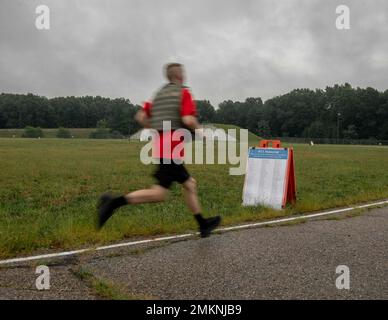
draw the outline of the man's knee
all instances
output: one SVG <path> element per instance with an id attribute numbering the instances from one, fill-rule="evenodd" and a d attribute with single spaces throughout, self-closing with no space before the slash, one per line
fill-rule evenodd
<path id="1" fill-rule="evenodd" d="M 183 184 L 184 189 L 188 191 L 189 192 L 196 192 L 197 187 L 197 183 L 195 179 L 191 177 Z"/>

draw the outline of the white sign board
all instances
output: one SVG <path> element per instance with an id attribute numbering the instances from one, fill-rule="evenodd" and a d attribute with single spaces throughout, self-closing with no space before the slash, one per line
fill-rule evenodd
<path id="1" fill-rule="evenodd" d="M 243 205 L 247 206 L 252 205 L 262 205 L 276 209 L 281 209 L 284 201 L 284 197 L 286 190 L 286 184 L 287 164 L 289 156 L 288 149 L 280 148 L 250 148 L 249 151 L 247 163 L 247 169 L 243 193 Z"/>

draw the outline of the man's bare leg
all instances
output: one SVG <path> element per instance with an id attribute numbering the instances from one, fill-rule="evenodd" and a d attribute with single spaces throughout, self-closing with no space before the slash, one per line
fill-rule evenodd
<path id="1" fill-rule="evenodd" d="M 189 179 L 182 184 L 183 188 L 183 191 L 186 203 L 199 225 L 201 237 L 206 237 L 210 235 L 211 231 L 215 229 L 220 223 L 222 219 L 218 216 L 206 219 L 202 217 L 201 210 L 198 198 L 197 191 L 197 184 L 194 178 L 190 177 Z"/>
<path id="2" fill-rule="evenodd" d="M 116 198 L 114 198 L 109 195 L 102 196 L 99 208 L 99 213 L 98 228 L 100 229 L 112 215 L 116 209 L 127 204 L 133 204 L 152 203 L 166 201 L 169 190 L 159 185 L 155 185 L 148 189 L 138 190 Z M 220 224 L 221 218 L 218 216 L 206 219 L 202 217 L 201 210 L 197 194 L 196 180 L 191 177 L 183 183 L 183 190 L 186 203 L 199 225 L 200 232 L 202 237 L 206 237 L 210 235 L 211 231 L 215 229 Z"/>
<path id="3" fill-rule="evenodd" d="M 149 189 L 138 190 L 130 193 L 126 195 L 115 198 L 108 194 L 103 195 L 100 199 L 100 202 L 98 210 L 98 221 L 97 228 L 100 229 L 113 214 L 116 209 L 122 206 L 129 204 L 153 203 L 157 202 L 166 201 L 168 194 L 168 190 L 163 187 L 158 185 L 154 185 Z"/>
<path id="4" fill-rule="evenodd" d="M 188 180 L 182 184 L 183 188 L 183 191 L 186 203 L 190 210 L 193 214 L 197 214 L 201 212 L 201 210 L 197 194 L 197 184 L 195 179 L 191 177 Z"/>
<path id="5" fill-rule="evenodd" d="M 149 189 L 145 189 L 139 190 L 129 193 L 128 194 L 124 196 L 127 202 L 127 203 L 134 204 L 161 202 L 167 200 L 168 193 L 168 189 L 158 185 L 154 185 Z"/>

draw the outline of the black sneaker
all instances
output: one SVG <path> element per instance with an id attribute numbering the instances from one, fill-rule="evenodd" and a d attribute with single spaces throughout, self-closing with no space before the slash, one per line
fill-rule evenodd
<path id="1" fill-rule="evenodd" d="M 108 194 L 104 194 L 100 197 L 100 201 L 98 205 L 97 225 L 97 229 L 99 230 L 103 227 L 106 222 L 112 215 L 114 211 L 114 210 L 111 204 L 114 197 L 111 194 L 107 193 Z"/>
<path id="2" fill-rule="evenodd" d="M 206 219 L 205 218 L 205 223 L 201 226 L 200 227 L 200 233 L 202 238 L 204 238 L 210 236 L 211 232 L 219 225 L 221 221 L 221 217 L 219 216 L 215 216 L 217 217 L 213 217 Z"/>

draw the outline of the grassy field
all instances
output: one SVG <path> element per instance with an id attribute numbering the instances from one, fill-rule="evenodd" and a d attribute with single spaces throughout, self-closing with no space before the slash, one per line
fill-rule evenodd
<path id="1" fill-rule="evenodd" d="M 151 176 L 154 167 L 142 165 L 138 155 L 143 144 L 126 140 L 54 139 L 14 139 L 0 138 L 0 258 L 42 251 L 75 248 L 141 236 L 182 232 L 196 229 L 196 225 L 182 200 L 180 185 L 173 186 L 169 202 L 162 204 L 152 204 L 124 207 L 111 220 L 101 232 L 96 232 L 94 228 L 95 208 L 99 194 L 108 190 L 121 193 L 147 187 L 153 183 Z M 244 176 L 229 176 L 229 165 L 189 165 L 188 169 L 199 182 L 199 192 L 205 216 L 219 214 L 223 216 L 224 225 L 247 221 L 258 220 L 356 203 L 369 200 L 388 198 L 388 148 L 383 147 L 316 145 L 312 147 L 305 145 L 294 145 L 298 194 L 297 206 L 281 211 L 275 211 L 260 207 L 241 207 L 241 199 Z"/>

